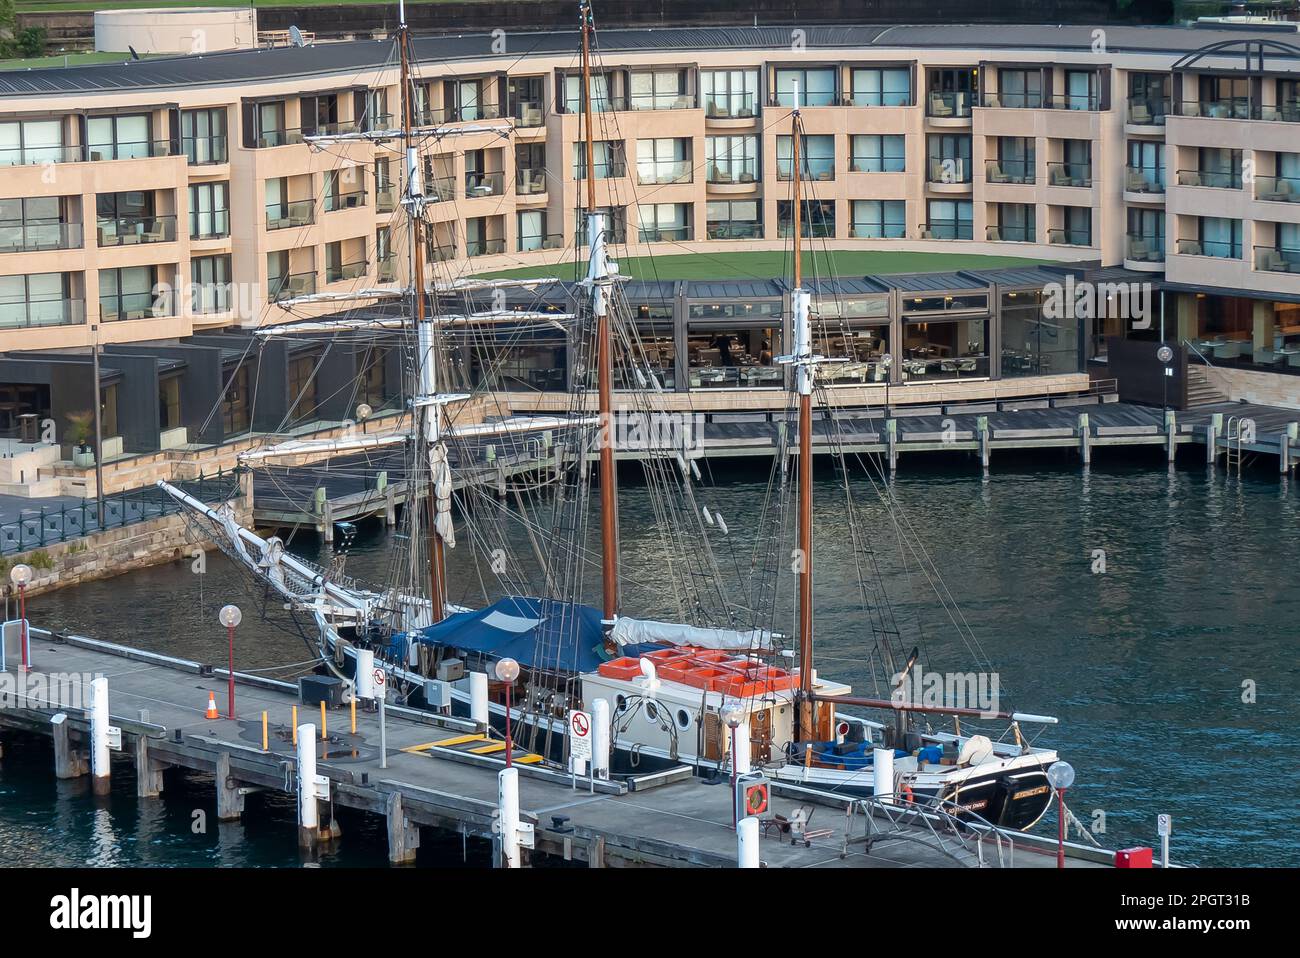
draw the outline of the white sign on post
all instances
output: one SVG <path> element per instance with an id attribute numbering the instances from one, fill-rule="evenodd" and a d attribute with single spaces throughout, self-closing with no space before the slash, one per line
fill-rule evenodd
<path id="1" fill-rule="evenodd" d="M 1170 835 L 1172 831 L 1172 825 L 1171 816 L 1167 814 L 1159 814 L 1157 819 L 1158 829 L 1158 835 L 1162 837 L 1166 837 Z"/>
<path id="2" fill-rule="evenodd" d="M 593 755 L 591 731 L 592 722 L 590 713 L 574 710 L 569 713 L 570 745 L 570 756 L 576 760 L 580 759 L 584 762 L 590 762 Z"/>
<path id="3" fill-rule="evenodd" d="M 384 687 L 386 679 L 385 672 L 382 668 L 375 668 L 373 671 L 373 682 L 376 690 L 382 690 Z"/>

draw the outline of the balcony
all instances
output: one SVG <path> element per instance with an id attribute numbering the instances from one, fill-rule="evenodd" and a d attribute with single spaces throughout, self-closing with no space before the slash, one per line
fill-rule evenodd
<path id="1" fill-rule="evenodd" d="M 694 98 L 688 95 L 673 93 L 671 94 L 632 94 L 629 99 L 631 111 L 687 110 L 696 108 Z"/>
<path id="2" fill-rule="evenodd" d="M 268 302 L 273 303 L 280 302 L 302 296 L 313 295 L 316 291 L 316 273 L 312 271 L 272 276 L 268 277 Z"/>
<path id="3" fill-rule="evenodd" d="M 1212 258 L 1233 259 L 1240 259 L 1242 252 L 1241 246 L 1238 242 L 1230 241 L 1178 239 L 1176 247 L 1178 255 L 1203 256 Z"/>
<path id="4" fill-rule="evenodd" d="M 1192 187 L 1203 187 L 1221 189 L 1242 189 L 1242 174 L 1240 170 L 1225 171 L 1209 170 L 1178 170 L 1176 174 L 1178 185 Z"/>
<path id="5" fill-rule="evenodd" d="M 307 226 L 314 223 L 315 207 L 315 200 L 301 200 L 287 203 L 270 204 L 266 205 L 266 230 L 272 230 Z"/>
<path id="6" fill-rule="evenodd" d="M 186 155 L 189 165 L 205 165 L 222 164 L 228 162 L 228 150 L 227 137 L 223 135 L 216 135 L 205 137 L 182 138 L 181 143 L 182 152 Z"/>
<path id="7" fill-rule="evenodd" d="M 905 172 L 905 157 L 869 155 L 850 156 L 849 171 L 855 173 L 898 173 Z"/>
<path id="8" fill-rule="evenodd" d="M 518 250 L 524 252 L 540 250 L 564 249 L 564 234 L 547 234 L 543 235 L 519 236 L 518 241 Z"/>
<path id="9" fill-rule="evenodd" d="M 1291 102 L 1278 105 L 1257 105 L 1252 109 L 1251 118 L 1259 120 L 1277 122 L 1300 122 L 1300 102 Z"/>
<path id="10" fill-rule="evenodd" d="M 693 230 L 689 227 L 678 227 L 674 228 L 639 228 L 639 241 L 644 243 L 663 242 L 683 242 L 690 241 L 693 237 Z"/>
<path id="11" fill-rule="evenodd" d="M 103 322 L 127 321 L 168 316 L 173 314 L 169 304 L 164 298 L 155 297 L 152 292 L 142 292 L 100 297 L 100 315 Z"/>
<path id="12" fill-rule="evenodd" d="M 1278 273 L 1300 273 L 1300 249 L 1280 247 L 1256 246 L 1254 250 L 1254 270 Z"/>
<path id="13" fill-rule="evenodd" d="M 458 198 L 457 181 L 454 175 L 427 177 L 423 180 L 424 196 L 427 203 L 435 203 L 453 201 Z"/>
<path id="14" fill-rule="evenodd" d="M 1020 92 L 1007 92 L 985 93 L 981 102 L 982 106 L 988 108 L 1017 109 L 1038 109 L 1044 107 L 1044 97 L 1040 91 L 1022 91 Z"/>
<path id="15" fill-rule="evenodd" d="M 81 249 L 83 242 L 83 223 L 27 223 L 0 225 L 0 253 L 15 252 L 35 252 L 65 249 Z"/>
<path id="16" fill-rule="evenodd" d="M 1136 234 L 1127 234 L 1126 239 L 1126 248 L 1125 257 L 1126 261 L 1141 264 L 1163 264 L 1165 260 L 1165 245 L 1163 236 Z"/>
<path id="17" fill-rule="evenodd" d="M 467 172 L 465 176 L 465 198 L 478 198 L 503 195 L 504 190 L 504 174 L 500 172 L 483 173 L 479 172 Z"/>
<path id="18" fill-rule="evenodd" d="M 1266 176 L 1257 175 L 1255 181 L 1255 199 L 1263 201 L 1276 202 L 1300 202 L 1300 177 Z"/>
<path id="19" fill-rule="evenodd" d="M 327 284 L 358 279 L 364 277 L 368 270 L 368 263 L 364 260 L 334 265 L 327 265 L 325 273 L 325 280 Z"/>
<path id="20" fill-rule="evenodd" d="M 505 253 L 505 239 L 485 239 L 481 240 L 466 240 L 466 256 L 473 257 Z"/>
<path id="21" fill-rule="evenodd" d="M 324 212 L 330 212 L 365 207 L 366 193 L 364 189 L 335 193 L 326 193 L 323 200 Z"/>
<path id="22" fill-rule="evenodd" d="M 1210 101 L 1184 101 L 1178 104 L 1178 115 L 1186 117 L 1228 118 L 1235 119 L 1252 119 L 1252 108 L 1247 97 Z"/>
<path id="23" fill-rule="evenodd" d="M 639 185 L 662 185 L 684 183 L 690 183 L 693 179 L 693 172 L 690 160 L 675 160 L 646 163 L 638 163 L 637 172 L 637 180 Z"/>
<path id="24" fill-rule="evenodd" d="M 376 191 L 376 208 L 378 213 L 390 213 L 395 210 L 398 200 L 398 193 L 396 188 L 391 186 L 385 186 Z"/>
<path id="25" fill-rule="evenodd" d="M 447 262 L 456 259 L 456 250 L 454 244 L 442 244 L 430 243 L 428 246 L 428 257 L 431 262 Z"/>
<path id="26" fill-rule="evenodd" d="M 973 227 L 970 222 L 960 221 L 935 221 L 919 224 L 918 231 L 921 239 L 950 240 L 973 240 Z"/>
<path id="27" fill-rule="evenodd" d="M 377 280 L 382 283 L 388 283 L 396 281 L 397 276 L 396 269 L 396 255 L 390 252 L 386 255 L 380 257 L 377 263 Z"/>
<path id="28" fill-rule="evenodd" d="M 619 178 L 626 176 L 626 167 L 624 161 L 619 159 L 593 163 L 593 169 L 595 173 L 595 180 Z M 575 179 L 580 181 L 585 180 L 585 167 L 581 166 L 575 170 Z"/>
<path id="29" fill-rule="evenodd" d="M 1171 111 L 1171 99 L 1167 97 L 1135 96 L 1127 99 L 1127 123 L 1136 126 L 1164 126 L 1166 117 Z"/>
<path id="30" fill-rule="evenodd" d="M 1004 184 L 1031 185 L 1035 183 L 1036 177 L 1036 161 L 1032 158 L 1017 159 L 986 160 L 985 181 L 990 184 Z"/>
<path id="31" fill-rule="evenodd" d="M 943 92 L 931 91 L 927 96 L 926 116 L 932 119 L 943 120 L 966 119 L 971 118 L 972 106 L 972 94 L 968 92 Z"/>
<path id="32" fill-rule="evenodd" d="M 85 320 L 84 301 L 69 299 L 52 299 L 31 301 L 11 302 L 0 301 L 0 330 L 83 324 Z"/>
<path id="33" fill-rule="evenodd" d="M 1016 226 L 1012 225 L 1004 226 L 991 225 L 986 227 L 986 239 L 991 242 L 1015 242 L 1032 243 L 1036 242 L 1036 234 L 1033 226 Z"/>
<path id="34" fill-rule="evenodd" d="M 520 196 L 535 196 L 547 193 L 546 171 L 541 169 L 517 168 L 516 173 L 516 194 Z"/>
<path id="35" fill-rule="evenodd" d="M 824 181 L 833 181 L 835 177 L 835 163 L 833 157 L 814 157 L 802 157 L 803 176 L 809 180 Z M 777 178 L 781 181 L 788 181 L 792 179 L 793 161 L 789 157 L 777 159 Z"/>
<path id="36" fill-rule="evenodd" d="M 1048 230 L 1048 236 L 1049 244 L 1088 247 L 1092 245 L 1090 231 L 1077 229 L 1059 228 Z"/>
<path id="37" fill-rule="evenodd" d="M 199 314 L 217 314 L 229 312 L 233 307 L 233 286 L 229 283 L 190 284 L 190 308 L 192 313 Z"/>
<path id="38" fill-rule="evenodd" d="M 229 215 L 226 209 L 219 210 L 191 211 L 190 216 L 190 238 L 196 240 L 206 240 L 223 238 L 229 235 Z"/>
<path id="39" fill-rule="evenodd" d="M 1048 182 L 1049 186 L 1088 188 L 1092 186 L 1092 163 L 1054 161 L 1047 164 Z"/>
<path id="40" fill-rule="evenodd" d="M 97 222 L 99 247 L 110 247 L 141 244 L 171 242 L 176 241 L 176 217 L 172 215 L 158 216 L 124 217 L 115 219 L 101 219 Z"/>
<path id="41" fill-rule="evenodd" d="M 475 122 L 483 120 L 501 119 L 502 115 L 501 107 L 496 104 L 475 104 L 446 109 L 447 122 Z"/>
<path id="42" fill-rule="evenodd" d="M 762 229 L 760 223 L 752 220 L 725 220 L 721 221 L 709 221 L 706 226 L 707 238 L 711 240 L 724 240 L 735 239 L 756 240 L 762 238 Z"/>
<path id="43" fill-rule="evenodd" d="M 716 185 L 757 184 L 757 162 L 752 160 L 741 160 L 722 163 L 711 163 L 706 166 L 706 183 Z"/>
<path id="44" fill-rule="evenodd" d="M 1165 194 L 1164 172 L 1162 168 L 1154 168 L 1125 166 L 1125 193 L 1151 195 L 1156 196 Z"/>
<path id="45" fill-rule="evenodd" d="M 759 105 L 757 97 L 751 93 L 719 94 L 704 97 L 703 104 L 706 119 L 723 120 L 741 120 L 752 119 L 758 115 Z"/>
<path id="46" fill-rule="evenodd" d="M 65 163 L 82 162 L 85 157 L 85 148 L 81 146 L 73 146 L 51 145 L 0 149 L 0 166 L 42 165 L 52 163 Z"/>
<path id="47" fill-rule="evenodd" d="M 124 143 L 92 144 L 87 147 L 87 156 L 90 162 L 130 159 L 142 159 L 154 157 L 164 157 L 173 155 L 170 140 L 156 140 Z"/>
<path id="48" fill-rule="evenodd" d="M 255 148 L 269 148 L 290 145 L 300 144 L 304 142 L 302 128 L 282 128 L 263 131 L 255 139 Z"/>
<path id="49" fill-rule="evenodd" d="M 511 114 L 517 128 L 534 128 L 543 127 L 545 118 L 542 100 L 522 100 L 514 103 L 511 108 Z"/>
<path id="50" fill-rule="evenodd" d="M 927 166 L 927 183 L 933 186 L 944 186 L 970 184 L 972 180 L 972 171 L 970 159 L 961 157 L 937 158 L 930 156 Z"/>

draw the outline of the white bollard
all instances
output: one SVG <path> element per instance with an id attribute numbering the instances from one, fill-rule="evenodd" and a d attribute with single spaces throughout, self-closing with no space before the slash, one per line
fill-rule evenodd
<path id="1" fill-rule="evenodd" d="M 110 755 L 108 735 L 109 720 L 109 700 L 107 679 L 103 677 L 93 679 L 90 686 L 91 696 L 90 722 L 91 728 L 91 755 L 92 789 L 94 794 L 99 795 L 107 794 L 110 789 Z"/>
<path id="2" fill-rule="evenodd" d="M 596 779 L 608 780 L 610 767 L 610 712 L 608 700 L 598 698 L 592 702 L 592 720 L 593 774 Z"/>
<path id="3" fill-rule="evenodd" d="M 740 868 L 760 868 L 759 850 L 760 832 L 759 820 L 752 816 L 747 816 L 739 821 L 736 828 L 738 843 L 738 864 Z"/>
<path id="4" fill-rule="evenodd" d="M 299 839 L 300 846 L 309 848 L 314 845 L 319 833 L 318 805 L 315 790 L 316 766 L 316 727 L 312 724 L 305 724 L 298 727 L 297 764 L 297 776 Z"/>
<path id="5" fill-rule="evenodd" d="M 356 697 L 359 701 L 370 702 L 375 698 L 374 675 L 374 654 L 372 650 L 357 650 L 356 661 L 356 671 L 354 685 Z"/>
<path id="6" fill-rule="evenodd" d="M 873 795 L 878 798 L 892 795 L 895 789 L 894 784 L 894 750 L 887 748 L 874 748 L 873 753 Z"/>
<path id="7" fill-rule="evenodd" d="M 520 868 L 518 770 L 513 767 L 499 771 L 498 786 L 498 822 L 500 830 L 501 858 L 505 868 Z"/>
<path id="8" fill-rule="evenodd" d="M 750 732 L 748 716 L 733 730 L 734 741 L 735 771 L 737 775 L 743 775 L 749 773 L 751 769 L 751 751 Z"/>
<path id="9" fill-rule="evenodd" d="M 469 676 L 470 686 L 470 719 L 481 726 L 486 726 L 489 721 L 488 692 L 488 675 L 483 672 L 471 672 Z"/>

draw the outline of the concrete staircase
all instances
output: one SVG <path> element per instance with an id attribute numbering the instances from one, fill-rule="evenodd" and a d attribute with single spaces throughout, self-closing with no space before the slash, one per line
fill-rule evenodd
<path id="1" fill-rule="evenodd" d="M 1201 406 L 1226 403 L 1230 401 L 1229 397 L 1218 390 L 1210 383 L 1206 367 L 1196 363 L 1189 363 L 1187 367 L 1187 403 L 1189 407 Z"/>

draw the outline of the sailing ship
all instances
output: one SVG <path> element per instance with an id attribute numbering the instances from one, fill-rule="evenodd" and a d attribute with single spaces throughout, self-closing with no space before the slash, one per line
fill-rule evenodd
<path id="1" fill-rule="evenodd" d="M 398 447 L 409 453 L 408 503 L 393 551 L 392 580 L 375 588 L 348 579 L 340 556 L 327 570 L 289 553 L 282 541 L 240 526 L 229 503 L 212 508 L 166 482 L 160 483 L 231 558 L 312 625 L 322 667 L 351 682 L 363 657 L 385 670 L 387 695 L 412 707 L 440 707 L 427 680 L 440 674 L 449 681 L 453 714 L 471 715 L 471 683 L 460 671 L 493 673 L 495 663 L 512 658 L 520 667 L 514 696 L 506 683 L 490 683 L 489 722 L 546 763 L 564 764 L 570 711 L 605 702 L 614 776 L 688 766 L 705 775 L 726 774 L 736 766 L 735 744 L 749 741 L 749 765 L 780 782 L 848 796 L 891 795 L 901 802 L 934 803 L 1007 829 L 1032 828 L 1051 803 L 1046 774 L 1057 753 L 1027 741 L 1022 725 L 1056 723 L 1052 717 L 926 701 L 902 694 L 919 663 L 919 649 L 905 655 L 901 627 L 885 595 L 870 531 L 862 527 L 833 403 L 819 379 L 830 358 L 816 354 L 810 291 L 802 280 L 801 112 L 796 88 L 792 108 L 792 349 L 773 360 L 790 368 L 789 408 L 757 525 L 752 557 L 736 589 L 724 589 L 714 537 L 730 530 L 700 499 L 701 471 L 686 451 L 664 443 L 640 450 L 640 470 L 654 510 L 660 568 L 675 616 L 656 619 L 633 616 L 620 592 L 619 502 L 614 438 L 616 417 L 653 414 L 664 383 L 640 346 L 610 244 L 607 211 L 598 208 L 594 174 L 593 19 L 588 0 L 580 9 L 585 194 L 586 273 L 575 287 L 573 312 L 503 309 L 498 289 L 544 285 L 550 280 L 426 279 L 425 197 L 421 189 L 421 142 L 465 133 L 467 125 L 422 129 L 413 114 L 411 38 L 402 6 L 396 36 L 402 83 L 401 129 L 337 135 L 398 142 L 405 157 L 401 204 L 408 227 L 411 283 L 401 292 L 362 291 L 372 300 L 399 299 L 401 312 L 325 318 L 259 329 L 261 336 L 325 336 L 362 329 L 394 335 L 409 354 L 412 386 L 407 428 L 388 433 L 280 443 L 248 452 L 244 464 Z M 564 414 L 506 415 L 461 421 L 476 387 L 455 391 L 446 357 L 452 337 L 525 328 L 531 323 L 559 324 L 574 341 L 577 383 Z M 861 594 L 862 662 L 880 672 L 877 697 L 865 697 L 815 670 L 814 406 L 824 413 L 824 443 L 842 479 L 844 516 Z M 555 468 L 502 496 L 502 485 L 453 474 L 485 441 L 545 445 Z M 447 553 L 455 548 L 458 528 L 470 535 L 470 548 L 501 560 L 493 569 L 503 593 L 479 609 L 452 604 L 447 587 Z M 779 632 L 781 584 L 795 579 L 793 636 Z M 876 462 L 880 500 L 896 527 L 908 525 Z M 588 565 L 600 567 L 600 607 L 585 604 Z M 941 581 L 933 563 L 915 541 L 909 547 L 932 581 Z M 599 557 L 589 555 L 589 519 L 599 514 Z M 621 374 L 620 410 L 614 408 L 614 371 Z M 782 540 L 792 528 L 795 547 L 787 553 Z M 476 309 L 485 294 L 494 297 L 491 309 Z M 868 477 L 873 463 L 858 459 Z"/>

